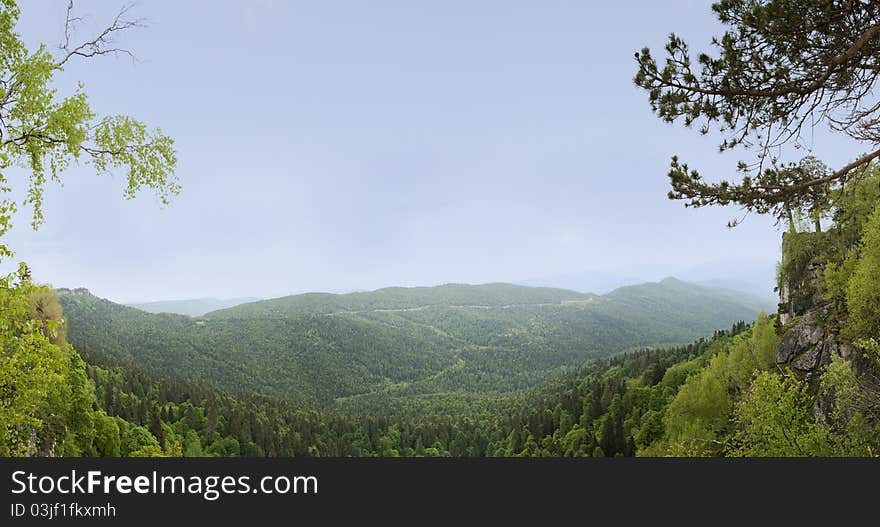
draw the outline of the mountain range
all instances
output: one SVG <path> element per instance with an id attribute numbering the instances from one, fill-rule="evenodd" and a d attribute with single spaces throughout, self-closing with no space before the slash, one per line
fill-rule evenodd
<path id="1" fill-rule="evenodd" d="M 743 293 L 705 287 L 668 278 L 663 281 L 619 288 L 605 295 L 497 283 L 481 285 L 450 284 L 436 287 L 388 288 L 370 292 L 343 294 L 312 293 L 246 303 L 193 317 L 174 314 L 154 314 L 99 298 L 82 289 L 58 291 L 68 325 L 68 338 L 83 355 L 105 357 L 171 378 L 212 384 L 224 389 L 262 394 L 291 401 L 333 405 L 355 404 L 370 397 L 428 397 L 451 393 L 506 393 L 532 387 L 569 367 L 634 348 L 688 342 L 736 322 L 752 320 L 760 310 L 772 308 L 762 300 Z"/>
<path id="2" fill-rule="evenodd" d="M 242 298 L 221 299 L 213 298 L 205 298 L 149 302 L 143 303 L 128 303 L 124 305 L 132 307 L 151 313 L 173 313 L 194 316 L 201 316 L 209 312 L 238 305 L 244 303 L 257 301 L 261 299 L 254 297 L 244 297 Z"/>

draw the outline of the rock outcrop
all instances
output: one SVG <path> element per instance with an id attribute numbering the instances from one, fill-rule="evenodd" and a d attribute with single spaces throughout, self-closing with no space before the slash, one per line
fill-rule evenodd
<path id="1" fill-rule="evenodd" d="M 832 356 L 836 354 L 845 358 L 850 356 L 853 350 L 851 346 L 841 340 L 835 324 L 828 319 L 833 316 L 831 306 L 827 304 L 816 307 L 791 321 L 787 326 L 783 326 L 782 338 L 776 356 L 776 364 L 785 365 L 802 374 L 808 379 L 818 378 L 822 371 L 831 361 Z"/>
<path id="2" fill-rule="evenodd" d="M 780 325 L 787 325 L 797 317 L 828 304 L 823 295 L 824 265 L 811 262 L 802 272 L 795 276 L 789 277 L 779 284 L 780 300 L 778 307 Z"/>
<path id="3" fill-rule="evenodd" d="M 853 351 L 852 346 L 841 340 L 839 333 L 840 324 L 834 319 L 837 311 L 824 295 L 824 265 L 813 262 L 801 268 L 800 272 L 788 277 L 784 277 L 779 285 L 780 301 L 778 308 L 781 340 L 776 357 L 776 363 L 781 366 L 786 366 L 799 373 L 807 380 L 816 380 L 835 354 L 848 358 Z"/>

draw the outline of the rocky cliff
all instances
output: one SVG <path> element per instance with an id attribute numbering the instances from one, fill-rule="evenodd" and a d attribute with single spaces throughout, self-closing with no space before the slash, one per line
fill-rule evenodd
<path id="1" fill-rule="evenodd" d="M 781 341 L 775 362 L 781 366 L 787 366 L 811 380 L 816 379 L 824 368 L 831 362 L 831 357 L 835 354 L 848 358 L 853 352 L 853 347 L 840 338 L 840 329 L 843 324 L 838 318 L 842 310 L 826 297 L 824 274 L 826 259 L 824 253 L 824 233 L 784 233 L 783 238 L 783 253 L 778 280 L 780 299 L 778 307 Z"/>
<path id="2" fill-rule="evenodd" d="M 778 328 L 781 338 L 775 361 L 778 366 L 790 368 L 815 387 L 823 371 L 830 364 L 834 354 L 848 359 L 853 356 L 856 348 L 841 338 L 840 329 L 844 323 L 839 318 L 843 310 L 825 296 L 825 259 L 821 249 L 822 233 L 786 233 L 783 237 L 783 260 L 780 265 L 779 282 Z M 828 417 L 832 402 L 821 396 L 817 398 L 815 409 L 816 417 Z"/>

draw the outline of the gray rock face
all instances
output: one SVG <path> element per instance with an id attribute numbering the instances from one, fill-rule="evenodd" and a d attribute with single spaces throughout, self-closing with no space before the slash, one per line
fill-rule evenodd
<path id="1" fill-rule="evenodd" d="M 790 293 L 789 292 L 790 288 L 788 284 L 782 284 L 779 289 L 780 299 L 778 306 L 779 323 L 783 326 L 791 322 L 796 317 L 791 307 Z"/>
<path id="2" fill-rule="evenodd" d="M 845 342 L 841 341 L 839 334 L 834 330 L 828 328 L 834 326 L 828 323 L 828 319 L 831 315 L 831 305 L 825 302 L 790 322 L 788 326 L 783 328 L 783 336 L 776 355 L 776 364 L 784 365 L 804 374 L 808 378 L 816 378 L 831 361 L 832 357 L 836 355 L 848 358 L 852 352 L 852 347 Z"/>
<path id="3" fill-rule="evenodd" d="M 807 266 L 802 276 L 790 278 L 790 282 L 779 285 L 780 302 L 777 306 L 781 324 L 788 324 L 798 316 L 803 315 L 826 303 L 822 294 L 824 278 L 824 264 L 811 263 Z"/>
<path id="4" fill-rule="evenodd" d="M 836 305 L 826 298 L 824 258 L 813 258 L 792 276 L 787 276 L 778 286 L 780 296 L 778 327 L 781 337 L 775 360 L 776 364 L 790 369 L 815 388 L 818 380 L 835 355 L 845 358 L 856 357 L 856 347 L 841 338 L 839 331 L 845 321 L 840 318 L 845 311 L 842 306 Z M 817 419 L 826 420 L 830 417 L 833 406 L 833 395 L 816 389 L 816 400 L 813 411 Z M 785 253 L 785 236 L 782 249 Z"/>
<path id="5" fill-rule="evenodd" d="M 780 301 L 778 306 L 779 322 L 782 327 L 782 338 L 777 353 L 776 364 L 787 366 L 809 378 L 817 378 L 823 368 L 829 364 L 833 355 L 847 353 L 847 346 L 841 343 L 838 334 L 828 328 L 836 325 L 828 323 L 832 313 L 831 304 L 823 298 L 824 266 L 812 263 L 805 268 L 801 276 L 790 277 L 787 283 L 779 284 Z"/>
<path id="6" fill-rule="evenodd" d="M 824 316 L 828 309 L 823 307 L 809 312 L 791 322 L 789 327 L 785 328 L 783 337 L 777 352 L 776 363 L 780 365 L 786 365 L 796 370 L 806 373 L 812 373 L 824 364 L 830 362 L 830 357 L 827 353 L 834 347 L 834 336 L 826 334 L 823 324 Z"/>

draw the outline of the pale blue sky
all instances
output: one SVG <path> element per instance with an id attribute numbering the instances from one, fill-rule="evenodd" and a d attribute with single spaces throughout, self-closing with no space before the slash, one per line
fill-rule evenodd
<path id="1" fill-rule="evenodd" d="M 274 296 L 312 290 L 341 291 L 397 285 L 534 280 L 593 271 L 644 280 L 670 276 L 768 280 L 777 259 L 780 234 L 766 218 L 751 217 L 735 230 L 724 227 L 736 210 L 689 210 L 666 199 L 668 159 L 676 153 L 711 177 L 730 176 L 741 153 L 717 154 L 717 138 L 663 123 L 651 114 L 645 94 L 632 85 L 634 51 L 647 44 L 658 51 L 670 30 L 682 35 L 702 50 L 717 27 L 707 2 L 467 1 L 184 2 L 142 0 L 133 11 L 152 24 L 121 39 L 142 61 L 106 58 L 73 64 L 60 78 L 60 89 L 83 80 L 94 107 L 101 113 L 126 113 L 161 127 L 176 140 L 183 194 L 164 210 L 149 194 L 133 202 L 121 199 L 121 182 L 71 169 L 63 189 L 52 187 L 45 200 L 47 224 L 34 234 L 21 219 L 9 240 L 19 259 L 29 261 L 37 279 L 59 286 L 82 286 L 119 302 L 210 296 Z M 27 42 L 59 43 L 66 1 L 26 2 L 20 29 Z M 78 3 L 94 28 L 106 22 L 118 5 L 110 1 Z M 852 144 L 817 143 L 816 153 L 834 165 L 857 153 Z"/>

